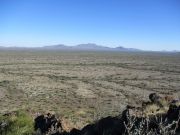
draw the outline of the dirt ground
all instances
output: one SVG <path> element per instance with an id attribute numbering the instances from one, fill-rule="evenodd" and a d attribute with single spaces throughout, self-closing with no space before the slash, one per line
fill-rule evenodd
<path id="1" fill-rule="evenodd" d="M 162 94 L 174 95 L 175 97 L 180 98 L 180 54 L 176 53 L 171 54 L 165 53 L 152 53 L 148 52 L 136 53 L 101 52 L 73 52 L 23 51 L 0 51 L 0 113 L 3 113 L 19 109 L 29 109 L 40 112 L 54 111 L 60 115 L 60 117 L 66 118 L 73 123 L 80 126 L 104 116 L 111 115 L 117 115 L 125 108 L 127 104 L 136 105 L 141 105 L 142 100 L 147 100 L 149 93 L 155 92 Z"/>

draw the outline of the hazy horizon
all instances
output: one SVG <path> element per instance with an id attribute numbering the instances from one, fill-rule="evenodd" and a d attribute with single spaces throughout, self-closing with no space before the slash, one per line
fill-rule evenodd
<path id="1" fill-rule="evenodd" d="M 84 43 L 94 43 L 96 44 L 114 48 L 115 47 L 122 46 L 126 48 L 135 48 L 145 50 L 159 51 L 164 50 L 170 51 L 175 50 L 180 50 L 180 37 L 179 39 L 180 31 L 180 2 L 177 0 L 155 0 L 147 1 L 139 0 L 135 1 L 131 0 L 123 1 L 116 0 L 108 1 L 98 0 L 100 1 L 92 0 L 73 0 L 69 1 L 65 0 L 52 0 L 54 1 L 46 0 L 31 0 L 27 1 L 19 0 L 0 0 L 0 46 L 13 47 L 13 46 L 22 47 L 40 47 L 50 45 L 63 44 L 71 46 Z"/>

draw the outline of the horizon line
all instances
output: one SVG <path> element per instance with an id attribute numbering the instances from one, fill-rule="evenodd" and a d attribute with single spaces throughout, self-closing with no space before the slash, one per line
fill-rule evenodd
<path id="1" fill-rule="evenodd" d="M 174 50 L 176 49 L 172 50 L 164 50 L 166 49 L 158 50 L 150 50 L 135 48 L 132 47 L 128 48 L 130 47 L 119 46 L 115 47 L 111 47 L 103 45 L 101 45 L 94 43 L 84 43 L 72 45 L 62 44 L 55 44 L 49 45 L 35 46 L 7 46 L 1 45 L 1 42 L 0 44 L 0 48 L 8 48 L 6 49 L 11 48 L 20 48 L 35 49 L 49 47 L 51 47 L 61 45 L 67 47 L 75 47 L 79 45 L 84 45 L 93 44 L 100 47 L 105 47 L 111 49 L 115 49 L 119 47 L 121 47 L 125 49 L 136 49 L 138 52 L 138 50 L 144 52 L 180 52 L 180 50 Z"/>

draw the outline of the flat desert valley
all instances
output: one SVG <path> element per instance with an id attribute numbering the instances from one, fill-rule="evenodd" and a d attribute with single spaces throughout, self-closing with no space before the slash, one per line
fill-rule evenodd
<path id="1" fill-rule="evenodd" d="M 130 53 L 122 52 L 78 52 L 42 51 L 0 51 L 0 113 L 4 113 L 20 109 L 28 109 L 35 112 L 43 112 L 52 111 L 56 113 L 61 117 L 66 118 L 74 124 L 80 126 L 105 116 L 112 115 L 117 115 L 125 109 L 128 104 L 137 106 L 141 106 L 142 100 L 147 100 L 150 93 L 155 92 L 161 94 L 172 95 L 180 99 L 180 53 L 166 53 L 134 52 Z"/>

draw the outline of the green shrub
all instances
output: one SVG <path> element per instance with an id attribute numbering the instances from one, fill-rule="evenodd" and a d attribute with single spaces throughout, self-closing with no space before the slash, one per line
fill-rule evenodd
<path id="1" fill-rule="evenodd" d="M 34 123 L 32 117 L 27 113 L 23 111 L 16 111 L 18 112 L 14 112 L 16 113 L 9 116 L 4 117 L 0 117 L 1 121 L 2 119 L 5 120 L 8 124 L 8 126 L 7 135 L 32 135 L 33 133 L 33 129 L 34 131 L 33 127 Z"/>

